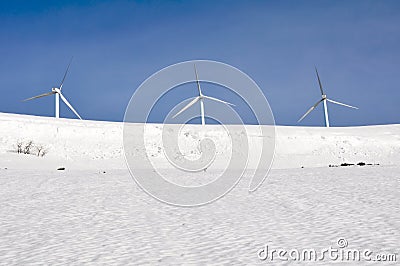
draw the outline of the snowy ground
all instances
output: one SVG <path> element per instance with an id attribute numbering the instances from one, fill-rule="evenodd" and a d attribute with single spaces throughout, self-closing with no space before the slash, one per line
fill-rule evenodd
<path id="1" fill-rule="evenodd" d="M 374 254 L 399 253 L 400 226 L 399 187 L 400 167 L 362 167 L 273 170 L 265 184 L 255 193 L 247 194 L 247 180 L 243 180 L 233 191 L 219 201 L 202 207 L 192 208 L 173 207 L 156 201 L 140 190 L 131 178 L 127 171 L 117 170 L 101 173 L 93 171 L 68 171 L 64 172 L 50 171 L 0 170 L 1 193 L 0 224 L 0 260 L 3 265 L 42 264 L 120 264 L 159 263 L 165 265 L 185 263 L 212 264 L 234 263 L 239 264 L 267 264 L 272 262 L 258 260 L 257 251 L 267 243 L 271 248 L 300 249 L 313 248 L 318 250 L 335 246 L 337 238 L 343 237 L 349 242 L 349 248 L 373 250 Z"/>
<path id="2" fill-rule="evenodd" d="M 201 207 L 183 208 L 167 205 L 154 199 L 139 189 L 126 168 L 122 150 L 122 125 L 118 123 L 68 120 L 6 114 L 0 114 L 0 265 L 42 264 L 160 264 L 165 265 L 188 264 L 276 264 L 280 259 L 262 261 L 258 257 L 258 251 L 267 245 L 271 249 L 314 249 L 318 251 L 337 246 L 337 238 L 346 238 L 349 249 L 372 250 L 371 258 L 381 254 L 396 254 L 397 265 L 400 259 L 400 186 L 400 125 L 344 128 L 276 127 L 277 148 L 273 169 L 264 184 L 254 193 L 248 193 L 249 177 L 245 176 L 235 189 L 218 201 Z M 48 154 L 42 157 L 14 153 L 14 145 L 20 140 L 31 140 L 48 148 Z M 361 162 L 381 164 L 370 166 L 328 167 L 329 164 Z M 155 159 L 163 155 L 156 144 L 152 150 Z M 158 134 L 160 126 L 154 125 L 153 133 Z M 66 171 L 56 171 L 61 166 L 66 167 Z M 324 265 L 331 260 L 327 259 L 318 263 Z M 218 173 L 211 170 L 202 175 Z M 176 169 L 164 169 L 172 172 Z"/>

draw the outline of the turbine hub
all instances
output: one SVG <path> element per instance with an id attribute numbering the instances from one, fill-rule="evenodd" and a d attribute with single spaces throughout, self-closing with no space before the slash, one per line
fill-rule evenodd
<path id="1" fill-rule="evenodd" d="M 327 95 L 323 94 L 322 97 L 323 99 L 327 99 Z"/>

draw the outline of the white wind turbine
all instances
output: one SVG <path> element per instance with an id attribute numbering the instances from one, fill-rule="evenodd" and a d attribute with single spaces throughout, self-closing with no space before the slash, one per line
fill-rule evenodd
<path id="1" fill-rule="evenodd" d="M 358 109 L 358 108 L 353 106 L 338 102 L 327 98 L 327 95 L 324 93 L 320 79 L 317 69 L 318 68 L 315 68 L 318 80 L 319 86 L 322 96 L 322 98 L 307 111 L 298 121 L 298 122 L 302 121 L 311 111 L 313 111 L 322 101 L 324 105 L 324 110 L 326 127 L 328 127 L 330 126 L 329 121 L 329 119 L 327 107 L 327 101 L 332 103 L 344 106 L 351 108 Z"/>
<path id="2" fill-rule="evenodd" d="M 188 104 L 184 107 L 177 113 L 171 118 L 174 118 L 189 108 L 197 102 L 200 101 L 201 121 L 203 126 L 204 124 L 205 126 L 205 116 L 204 103 L 204 99 L 206 99 L 222 103 L 234 106 L 234 104 L 212 97 L 204 95 L 201 90 L 200 83 L 197 72 L 196 65 L 194 65 L 194 71 L 195 71 L 197 87 L 199 95 L 195 98 Z"/>
<path id="3" fill-rule="evenodd" d="M 63 78 L 59 87 L 52 88 L 50 92 L 46 93 L 36 96 L 23 100 L 23 101 L 27 101 L 47 96 L 55 94 L 55 117 L 58 118 L 60 113 L 59 109 L 60 107 L 59 102 L 60 96 L 62 100 L 70 109 L 71 109 L 78 118 L 82 120 L 81 116 L 78 113 L 67 100 L 62 94 L 61 92 L 65 78 L 66 78 L 70 65 L 72 61 L 72 57 L 68 65 Z"/>

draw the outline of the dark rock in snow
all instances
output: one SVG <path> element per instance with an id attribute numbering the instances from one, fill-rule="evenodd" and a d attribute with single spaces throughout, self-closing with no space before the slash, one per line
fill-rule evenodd
<path id="1" fill-rule="evenodd" d="M 352 166 L 355 164 L 347 163 L 343 163 L 339 166 Z"/>

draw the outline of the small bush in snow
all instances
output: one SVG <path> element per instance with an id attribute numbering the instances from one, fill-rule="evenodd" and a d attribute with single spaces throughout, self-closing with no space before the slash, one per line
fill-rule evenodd
<path id="1" fill-rule="evenodd" d="M 47 153 L 47 152 L 46 148 L 42 145 L 38 146 L 36 146 L 36 151 L 37 151 L 36 155 L 39 157 L 44 157 Z"/>
<path id="2" fill-rule="evenodd" d="M 18 141 L 16 145 L 17 149 L 17 153 L 22 153 L 23 152 L 22 148 L 23 146 L 23 142 L 22 141 Z"/>
<path id="3" fill-rule="evenodd" d="M 25 142 L 19 140 L 15 146 L 16 147 L 16 151 L 17 153 L 26 154 L 30 154 L 35 155 L 39 157 L 44 157 L 47 153 L 48 152 L 44 145 L 35 145 L 33 141 L 32 140 Z"/>
<path id="4" fill-rule="evenodd" d="M 25 145 L 23 149 L 23 153 L 26 154 L 31 154 L 31 151 L 33 147 L 33 141 L 28 141 Z"/>

